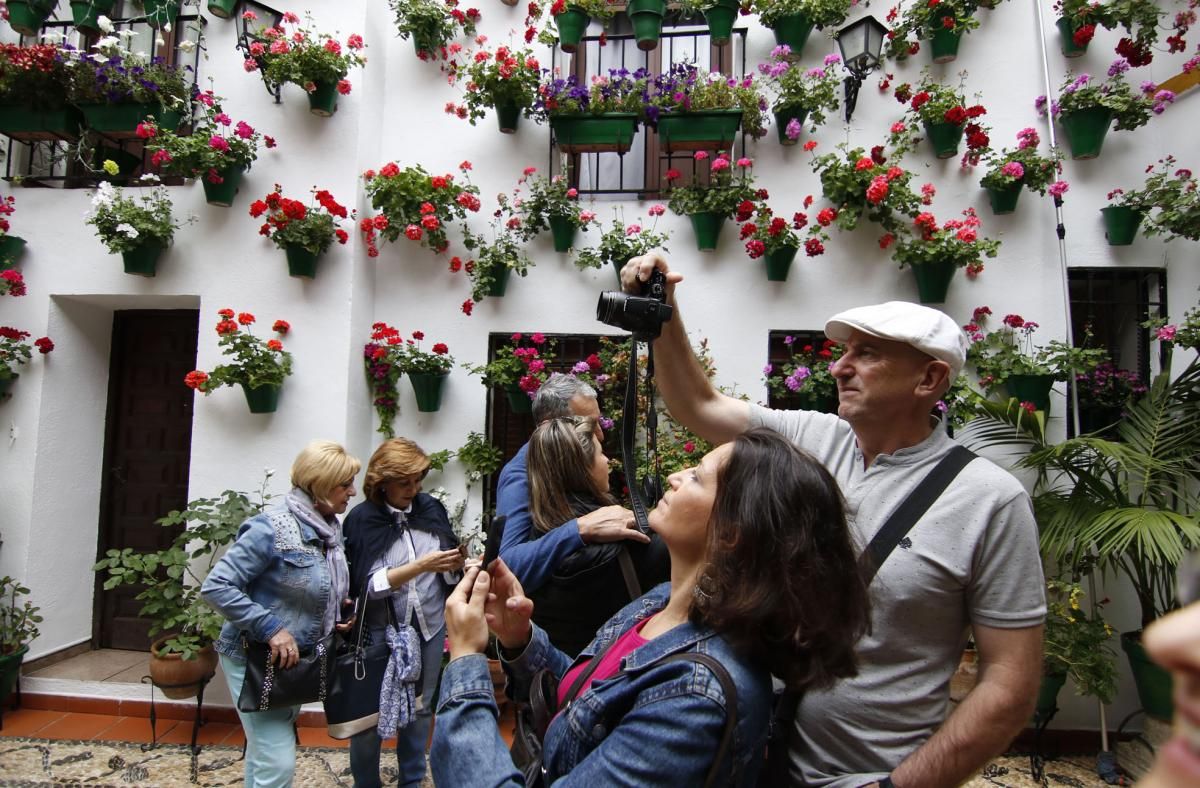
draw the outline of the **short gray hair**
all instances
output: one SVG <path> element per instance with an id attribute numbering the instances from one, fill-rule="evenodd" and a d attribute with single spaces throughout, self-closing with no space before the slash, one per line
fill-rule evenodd
<path id="1" fill-rule="evenodd" d="M 532 411 L 535 424 L 539 424 L 549 419 L 571 416 L 570 402 L 574 397 L 583 396 L 595 400 L 598 394 L 593 387 L 575 376 L 561 373 L 553 373 L 539 388 L 533 401 Z"/>

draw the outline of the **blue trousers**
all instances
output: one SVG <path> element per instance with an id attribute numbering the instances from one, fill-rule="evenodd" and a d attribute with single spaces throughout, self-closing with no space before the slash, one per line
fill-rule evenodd
<path id="1" fill-rule="evenodd" d="M 237 712 L 247 741 L 244 770 L 246 788 L 286 788 L 292 784 L 296 760 L 294 724 L 300 709 L 300 705 L 257 712 Z M 221 654 L 220 663 L 232 697 L 236 701 L 240 694 L 245 674 L 245 662 Z"/>
<path id="2" fill-rule="evenodd" d="M 445 627 L 422 645 L 422 672 L 417 685 L 421 692 L 421 708 L 409 725 L 398 731 L 396 749 L 398 764 L 398 785 L 419 787 L 426 773 L 426 748 L 431 728 L 433 711 L 436 705 L 434 694 L 440 673 L 445 637 Z M 350 766 L 355 788 L 379 788 L 382 784 L 380 774 L 380 758 L 382 741 L 374 727 L 353 736 L 350 741 Z"/>

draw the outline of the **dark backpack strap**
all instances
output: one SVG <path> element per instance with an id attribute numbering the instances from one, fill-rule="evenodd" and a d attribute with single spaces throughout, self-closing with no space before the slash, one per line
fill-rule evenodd
<path id="1" fill-rule="evenodd" d="M 860 556 L 859 563 L 865 584 L 870 584 L 878 570 L 893 550 L 966 465 L 978 456 L 961 445 L 955 445 L 921 481 L 892 514 Z"/>
<path id="2" fill-rule="evenodd" d="M 693 661 L 705 665 L 716 677 L 721 685 L 726 701 L 726 718 L 721 741 L 703 786 L 709 788 L 715 784 L 717 773 L 721 763 L 731 747 L 737 721 L 737 692 L 736 687 L 729 673 L 721 663 L 710 655 L 696 652 L 680 652 L 657 661 L 659 665 L 675 661 Z M 731 767 L 736 776 L 736 763 Z M 737 780 L 731 780 L 734 784 Z"/>

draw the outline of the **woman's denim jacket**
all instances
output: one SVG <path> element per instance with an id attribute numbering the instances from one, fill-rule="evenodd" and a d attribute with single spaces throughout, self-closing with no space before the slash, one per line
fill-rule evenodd
<path id="1" fill-rule="evenodd" d="M 692 651 L 713 655 L 728 670 L 737 690 L 737 724 L 731 750 L 719 768 L 715 785 L 754 785 L 762 763 L 772 702 L 771 678 L 765 669 L 750 667 L 714 630 L 687 622 L 654 639 L 624 659 L 620 673 L 594 685 L 554 719 L 545 736 L 543 764 L 548 784 L 561 780 L 560 785 L 703 786 L 719 745 L 726 720 L 725 699 L 719 679 L 705 666 L 695 661 L 658 662 L 669 654 Z M 433 775 L 437 785 L 492 786 L 524 784 L 496 727 L 497 712 L 486 658 L 481 653 L 452 660 L 444 672 L 431 753 Z M 534 626 L 532 641 L 519 658 L 503 665 L 513 680 L 513 697 L 526 699 L 529 680 L 539 668 L 548 667 L 561 677 L 570 665 L 568 658 L 550 645 L 544 631 Z M 577 660 L 589 659 L 634 625 L 666 606 L 670 584 L 663 584 L 627 606 L 605 624 Z"/>
<path id="2" fill-rule="evenodd" d="M 313 529 L 293 516 L 282 503 L 242 523 L 233 544 L 208 575 L 201 588 L 202 597 L 227 619 L 215 647 L 218 652 L 237 659 L 244 659 L 241 638 L 243 631 L 252 639 L 265 642 L 285 627 L 301 648 L 312 645 L 323 637 L 323 618 L 331 585 L 321 540 Z"/>

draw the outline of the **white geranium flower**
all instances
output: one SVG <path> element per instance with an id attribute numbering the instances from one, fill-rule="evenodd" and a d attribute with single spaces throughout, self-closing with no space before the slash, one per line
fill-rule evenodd
<path id="1" fill-rule="evenodd" d="M 156 37 L 156 44 L 161 47 L 165 47 L 166 43 L 165 39 L 160 32 Z"/>
<path id="2" fill-rule="evenodd" d="M 109 47 L 114 47 L 119 46 L 119 40 L 116 36 L 106 36 L 98 40 L 94 46 L 95 49 L 100 50 Z"/>
<path id="3" fill-rule="evenodd" d="M 125 28 L 117 31 L 117 35 L 123 38 L 127 39 L 131 38 L 136 35 L 136 31 L 130 28 Z"/>
<path id="4" fill-rule="evenodd" d="M 47 32 L 42 35 L 42 39 L 47 43 L 58 43 L 66 39 L 66 35 L 59 33 Z"/>
<path id="5" fill-rule="evenodd" d="M 172 26 L 170 22 L 168 22 L 163 25 L 162 30 L 166 32 L 171 32 Z"/>
<path id="6" fill-rule="evenodd" d="M 197 48 L 197 44 L 195 42 L 188 40 L 183 40 L 178 45 L 178 49 L 185 53 L 191 53 Z"/>
<path id="7" fill-rule="evenodd" d="M 121 223 L 116 228 L 116 232 L 126 235 L 129 239 L 134 239 L 138 238 L 140 234 L 138 230 L 128 223 Z"/>
<path id="8" fill-rule="evenodd" d="M 115 27 L 111 19 L 104 15 L 100 15 L 97 20 L 97 28 L 104 33 L 111 33 L 114 31 Z"/>
<path id="9" fill-rule="evenodd" d="M 156 174 L 152 173 L 146 173 L 140 177 L 139 181 L 150 183 L 156 183 L 160 182 L 160 178 Z"/>
<path id="10" fill-rule="evenodd" d="M 115 188 L 110 182 L 103 182 L 98 185 L 96 192 L 92 197 L 91 204 L 94 209 L 104 208 L 110 206 L 116 196 Z"/>

